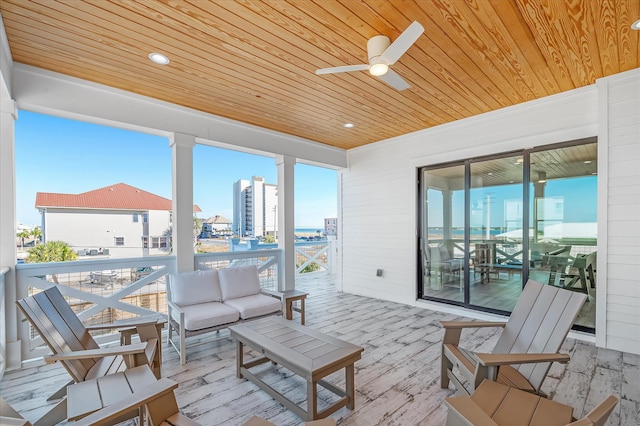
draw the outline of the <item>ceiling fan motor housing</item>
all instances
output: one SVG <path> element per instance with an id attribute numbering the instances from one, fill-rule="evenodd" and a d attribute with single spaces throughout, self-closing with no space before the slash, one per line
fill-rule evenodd
<path id="1" fill-rule="evenodd" d="M 385 50 L 389 47 L 390 43 L 389 37 L 383 35 L 379 35 L 371 38 L 367 41 L 367 46 L 369 65 L 373 65 L 379 63 L 384 63 L 380 57 Z"/>

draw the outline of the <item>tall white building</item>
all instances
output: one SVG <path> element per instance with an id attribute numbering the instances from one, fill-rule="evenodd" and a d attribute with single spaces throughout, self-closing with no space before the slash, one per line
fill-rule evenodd
<path id="1" fill-rule="evenodd" d="M 253 176 L 251 181 L 242 179 L 235 182 L 233 190 L 233 232 L 240 237 L 241 236 L 259 237 L 269 235 L 273 235 L 277 233 L 277 185 L 265 183 L 263 177 Z"/>

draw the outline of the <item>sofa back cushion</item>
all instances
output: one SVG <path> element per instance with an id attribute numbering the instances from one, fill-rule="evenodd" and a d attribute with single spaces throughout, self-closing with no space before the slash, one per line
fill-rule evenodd
<path id="1" fill-rule="evenodd" d="M 222 294 L 222 301 L 242 297 L 259 294 L 261 289 L 257 268 L 255 265 L 225 268 L 218 270 L 219 281 Z"/>
<path id="2" fill-rule="evenodd" d="M 184 272 L 169 275 L 170 293 L 171 300 L 179 306 L 185 306 L 210 302 L 221 302 L 222 298 L 218 274 L 218 270 L 200 270 L 196 271 Z"/>

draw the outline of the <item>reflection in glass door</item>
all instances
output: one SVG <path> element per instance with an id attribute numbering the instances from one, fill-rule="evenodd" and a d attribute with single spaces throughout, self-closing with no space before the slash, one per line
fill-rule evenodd
<path id="1" fill-rule="evenodd" d="M 419 236 L 420 276 L 417 297 L 440 300 L 476 309 L 499 313 L 512 312 L 527 278 L 553 286 L 584 293 L 589 297 L 575 322 L 579 329 L 593 331 L 595 327 L 597 276 L 597 140 L 593 139 L 536 148 L 477 159 L 470 159 L 453 164 L 425 167 L 420 170 Z"/>
<path id="2" fill-rule="evenodd" d="M 465 220 L 464 213 L 464 176 L 465 168 L 462 164 L 433 170 L 423 171 L 420 178 L 422 199 L 421 213 L 420 260 L 422 268 L 422 292 L 421 296 L 425 296 L 459 302 L 464 302 L 464 239 Z"/>
<path id="3" fill-rule="evenodd" d="M 474 162 L 470 162 L 470 213 L 469 217 L 470 237 L 469 249 L 472 266 L 470 277 L 470 304 L 495 310 L 511 311 L 521 292 L 522 286 L 523 244 L 523 187 L 522 183 L 523 173 L 523 157 L 519 155 Z"/>
<path id="4" fill-rule="evenodd" d="M 584 293 L 589 297 L 575 323 L 579 325 L 593 328 L 595 324 L 596 263 L 597 227 L 597 143 L 592 143 L 535 152 L 531 152 L 530 191 L 532 202 L 530 206 L 531 218 L 531 229 L 529 245 L 530 278 L 546 284 Z M 571 159 L 561 163 L 557 159 Z"/>

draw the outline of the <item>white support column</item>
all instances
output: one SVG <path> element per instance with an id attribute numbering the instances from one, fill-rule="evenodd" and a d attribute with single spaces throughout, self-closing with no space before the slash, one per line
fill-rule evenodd
<path id="1" fill-rule="evenodd" d="M 193 202 L 193 148 L 195 144 L 195 136 L 179 133 L 175 133 L 170 142 L 172 150 L 172 234 L 172 247 L 173 253 L 176 257 L 176 272 L 192 271 L 194 267 Z"/>
<path id="2" fill-rule="evenodd" d="M 4 79 L 0 78 L 0 200 L 0 230 L 0 267 L 9 267 L 10 269 L 5 276 L 5 292 L 2 298 L 4 302 L 4 309 L 0 309 L 4 313 L 0 333 L 0 377 L 4 370 L 20 368 L 21 360 L 20 342 L 18 338 L 18 330 L 17 311 L 15 303 L 17 299 L 15 267 L 17 255 L 16 242 L 16 211 L 15 156 L 14 123 L 17 118 L 17 107 L 10 95 L 4 83 Z"/>
<path id="3" fill-rule="evenodd" d="M 277 188 L 278 194 L 278 207 L 277 212 L 278 218 L 278 246 L 283 252 L 283 269 L 278 273 L 283 273 L 284 279 L 279 282 L 284 284 L 284 288 L 278 290 L 290 290 L 295 289 L 296 255 L 294 246 L 295 242 L 294 175 L 295 158 L 290 156 L 277 156 L 275 160 L 278 176 Z"/>

